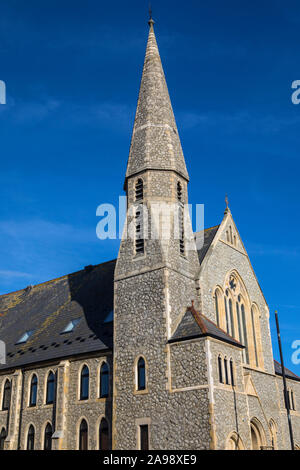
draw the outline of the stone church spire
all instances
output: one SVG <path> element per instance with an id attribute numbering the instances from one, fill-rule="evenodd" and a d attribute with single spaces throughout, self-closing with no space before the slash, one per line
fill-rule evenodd
<path id="1" fill-rule="evenodd" d="M 149 24 L 149 34 L 145 57 L 142 77 L 132 137 L 126 175 L 125 186 L 128 178 L 136 174 L 145 170 L 173 170 L 187 180 L 189 179 L 176 124 L 166 82 L 153 27 L 154 21 L 150 17 Z"/>

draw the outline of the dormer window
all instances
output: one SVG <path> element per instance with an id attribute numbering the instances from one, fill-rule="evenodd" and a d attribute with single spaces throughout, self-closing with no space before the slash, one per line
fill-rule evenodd
<path id="1" fill-rule="evenodd" d="M 25 332 L 16 343 L 17 344 L 25 344 L 32 335 L 34 332 L 34 330 L 29 330 Z"/>
<path id="2" fill-rule="evenodd" d="M 81 318 L 77 318 L 70 321 L 67 325 L 61 332 L 61 334 L 69 333 L 73 331 L 79 323 L 81 320 Z"/>

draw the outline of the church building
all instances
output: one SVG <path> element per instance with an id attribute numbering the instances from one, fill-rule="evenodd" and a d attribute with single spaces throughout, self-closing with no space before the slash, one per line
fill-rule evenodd
<path id="1" fill-rule="evenodd" d="M 150 18 L 148 40 L 124 186 L 127 198 L 127 219 L 117 259 L 100 264 L 87 266 L 80 271 L 37 285 L 0 296 L 0 339 L 6 343 L 6 363 L 0 365 L 0 450 L 74 450 L 130 450 L 291 449 L 286 406 L 290 409 L 295 445 L 300 447 L 300 378 L 286 368 L 288 396 L 285 403 L 281 365 L 273 359 L 269 320 L 270 312 L 228 205 L 218 225 L 193 234 L 187 212 L 189 176 L 174 116 L 154 31 L 154 21 Z M 153 207 L 168 208 L 172 236 L 165 236 L 165 217 L 155 217 Z"/>

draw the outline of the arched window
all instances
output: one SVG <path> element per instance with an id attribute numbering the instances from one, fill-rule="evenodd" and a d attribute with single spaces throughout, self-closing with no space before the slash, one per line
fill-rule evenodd
<path id="1" fill-rule="evenodd" d="M 52 431 L 52 427 L 50 423 L 48 423 L 45 429 L 44 438 L 44 450 L 51 450 L 52 448 L 52 436 L 53 432 Z"/>
<path id="2" fill-rule="evenodd" d="M 243 337 L 244 347 L 245 345 L 244 354 L 245 361 L 248 365 L 249 363 L 249 356 L 248 345 L 247 328 L 246 323 L 245 308 L 243 303 L 241 306 L 242 323 Z"/>
<path id="3" fill-rule="evenodd" d="M 255 332 L 256 326 L 255 317 L 254 306 L 252 306 L 251 309 L 251 317 L 252 325 L 253 341 L 254 347 L 255 363 L 257 367 L 259 366 L 258 357 L 258 350 L 257 345 L 256 330 Z"/>
<path id="4" fill-rule="evenodd" d="M 218 326 L 221 326 L 221 314 L 220 307 L 221 295 L 219 289 L 216 289 L 215 292 L 214 296 L 215 300 L 215 304 L 216 318 L 216 322 Z"/>
<path id="5" fill-rule="evenodd" d="M 104 398 L 108 397 L 109 391 L 109 370 L 108 366 L 106 362 L 105 362 L 101 365 L 100 372 L 100 398 Z"/>
<path id="6" fill-rule="evenodd" d="M 225 378 L 225 382 L 228 386 L 229 382 L 228 367 L 228 362 L 226 358 L 224 360 L 224 364 Z"/>
<path id="7" fill-rule="evenodd" d="M 222 364 L 222 360 L 221 356 L 218 356 L 218 365 L 219 381 L 221 383 L 223 383 L 223 379 Z"/>
<path id="8" fill-rule="evenodd" d="M 47 381 L 46 400 L 46 404 L 52 404 L 54 403 L 55 387 L 55 378 L 53 372 L 51 371 L 48 376 Z"/>
<path id="9" fill-rule="evenodd" d="M 230 324 L 231 328 L 230 329 L 230 333 L 232 337 L 235 337 L 234 321 L 233 314 L 232 301 L 230 297 L 229 302 L 229 308 L 230 320 Z"/>
<path id="10" fill-rule="evenodd" d="M 290 391 L 291 397 L 291 409 L 295 411 L 296 410 L 295 403 L 294 394 L 293 390 Z"/>
<path id="11" fill-rule="evenodd" d="M 143 254 L 144 252 L 144 234 L 143 207 L 141 206 L 136 210 L 135 215 L 135 248 L 136 254 Z"/>
<path id="12" fill-rule="evenodd" d="M 7 436 L 7 434 L 5 428 L 2 428 L 0 435 L 0 450 L 4 450 L 4 446 L 5 440 Z"/>
<path id="13" fill-rule="evenodd" d="M 230 368 L 231 384 L 232 386 L 236 386 L 235 385 L 234 370 L 233 361 L 234 360 L 230 359 Z"/>
<path id="14" fill-rule="evenodd" d="M 34 374 L 32 377 L 30 387 L 30 395 L 29 406 L 34 407 L 32 406 L 36 406 L 37 402 L 37 394 L 38 380 L 36 375 Z"/>
<path id="15" fill-rule="evenodd" d="M 237 303 L 236 301 L 236 312 L 237 316 L 238 330 L 239 338 L 238 338 L 241 343 L 243 340 L 242 331 L 241 314 L 238 301 Z"/>
<path id="16" fill-rule="evenodd" d="M 225 312 L 226 328 L 227 333 L 229 334 L 230 332 L 229 317 L 227 303 L 227 299 L 225 295 L 224 300 Z M 228 293 L 225 294 L 228 295 Z"/>
<path id="17" fill-rule="evenodd" d="M 89 398 L 89 368 L 85 365 L 82 369 L 81 374 L 80 393 L 80 400 L 85 400 Z"/>
<path id="18" fill-rule="evenodd" d="M 109 450 L 109 432 L 108 423 L 106 419 L 104 418 L 102 418 L 100 423 L 99 430 L 99 449 L 102 450 Z"/>
<path id="19" fill-rule="evenodd" d="M 88 427 L 87 422 L 83 419 L 81 422 L 79 432 L 79 450 L 88 450 Z"/>
<path id="20" fill-rule="evenodd" d="M 233 235 L 232 228 L 230 225 L 229 229 L 230 233 L 230 243 L 233 244 Z"/>
<path id="21" fill-rule="evenodd" d="M 141 356 L 138 360 L 137 365 L 137 390 L 145 390 L 146 388 L 146 374 L 145 361 Z"/>
<path id="22" fill-rule="evenodd" d="M 138 179 L 135 185 L 135 199 L 136 201 L 144 199 L 143 198 L 143 181 L 142 179 Z"/>
<path id="23" fill-rule="evenodd" d="M 33 425 L 30 425 L 28 432 L 27 439 L 27 450 L 34 450 L 35 435 L 35 431 Z"/>
<path id="24" fill-rule="evenodd" d="M 11 394 L 11 384 L 10 380 L 7 379 L 4 386 L 3 393 L 2 410 L 9 410 L 10 406 Z"/>

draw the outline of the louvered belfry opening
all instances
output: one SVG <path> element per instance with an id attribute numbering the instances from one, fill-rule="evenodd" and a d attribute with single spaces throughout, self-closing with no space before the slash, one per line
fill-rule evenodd
<path id="1" fill-rule="evenodd" d="M 185 250 L 184 231 L 184 209 L 182 201 L 182 187 L 180 182 L 178 182 L 177 185 L 177 191 L 178 209 L 178 213 L 179 233 L 179 242 L 180 254 L 183 255 L 185 254 Z"/>
<path id="2" fill-rule="evenodd" d="M 180 182 L 178 182 L 177 185 L 177 198 L 180 203 L 182 200 L 182 187 Z"/>
<path id="3" fill-rule="evenodd" d="M 143 181 L 142 179 L 138 179 L 135 186 L 135 199 L 136 201 L 144 199 L 143 198 L 143 189 L 144 191 L 143 185 Z"/>
<path id="4" fill-rule="evenodd" d="M 144 252 L 144 237 L 143 216 L 143 209 L 144 208 L 140 207 L 136 209 L 135 218 L 135 248 L 136 254 L 143 254 Z"/>

